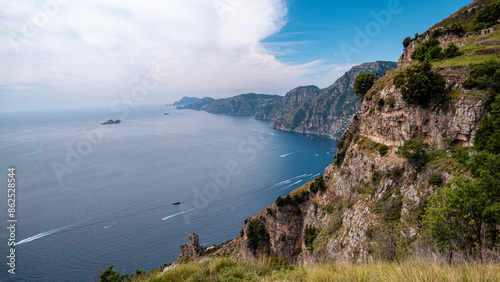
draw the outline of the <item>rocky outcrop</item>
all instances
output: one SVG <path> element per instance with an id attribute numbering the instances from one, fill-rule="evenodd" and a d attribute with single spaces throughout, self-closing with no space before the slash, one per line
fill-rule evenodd
<path id="1" fill-rule="evenodd" d="M 480 95 L 474 96 L 464 94 L 470 91 L 462 89 L 461 85 L 469 75 L 470 67 L 462 68 L 449 68 L 438 71 L 446 78 L 448 91 L 454 91 L 464 96 L 447 105 L 434 104 L 426 108 L 409 104 L 402 99 L 400 90 L 392 85 L 392 80 L 389 79 L 388 83 L 380 93 L 379 99 L 386 101 L 396 101 L 391 106 L 387 103 L 383 106 L 377 106 L 378 100 L 366 101 L 357 113 L 357 118 L 359 122 L 359 134 L 376 142 L 392 146 L 402 146 L 405 140 L 421 137 L 429 144 L 435 144 L 437 149 L 445 148 L 449 142 L 443 142 L 443 138 L 452 138 L 453 143 L 471 147 L 475 131 L 484 114 L 485 106 L 483 102 L 485 97 Z"/>
<path id="2" fill-rule="evenodd" d="M 184 109 L 201 110 L 207 105 L 215 101 L 216 100 L 210 97 L 204 97 L 204 98 L 197 100 L 191 103 L 184 106 L 177 106 L 177 109 Z"/>
<path id="3" fill-rule="evenodd" d="M 358 109 L 360 105 L 359 99 L 354 93 L 354 81 L 358 75 L 366 72 L 382 75 L 387 71 L 396 68 L 396 63 L 392 62 L 375 62 L 362 64 L 354 67 L 340 78 L 332 85 L 327 88 L 321 90 L 321 93 L 315 98 L 305 103 L 277 120 L 273 128 L 282 130 L 323 135 L 327 135 L 338 139 L 342 133 L 346 128 L 351 117 Z"/>
<path id="4" fill-rule="evenodd" d="M 184 96 L 181 100 L 175 102 L 172 106 L 182 106 L 190 104 L 200 99 L 196 97 L 188 97 Z"/>
<path id="5" fill-rule="evenodd" d="M 180 246 L 181 252 L 181 253 L 178 258 L 178 259 L 184 257 L 189 257 L 193 259 L 196 258 L 200 257 L 204 255 L 204 250 L 199 244 L 199 239 L 197 233 L 192 233 L 194 234 L 189 235 L 189 242 Z"/>
<path id="6" fill-rule="evenodd" d="M 254 115 L 256 119 L 265 120 L 275 120 L 283 116 L 298 107 L 314 98 L 318 96 L 321 90 L 316 86 L 310 85 L 312 86 L 301 86 L 294 89 L 288 92 L 283 99 L 278 102 L 272 106 L 264 107 L 259 108 Z"/>

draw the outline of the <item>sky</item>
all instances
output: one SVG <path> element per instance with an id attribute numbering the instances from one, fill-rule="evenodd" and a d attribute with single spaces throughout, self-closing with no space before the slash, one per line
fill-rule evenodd
<path id="1" fill-rule="evenodd" d="M 470 0 L 356 0 L 349 1 L 325 0 L 157 0 L 143 1 L 121 0 L 28 0 L 22 1 L 0 0 L 2 8 L 0 12 L 0 112 L 47 110 L 65 108 L 136 106 L 142 104 L 170 104 L 184 96 L 224 98 L 244 93 L 259 93 L 285 95 L 289 90 L 302 85 L 316 85 L 321 88 L 327 87 L 354 65 L 380 60 L 397 61 L 403 50 L 402 42 L 405 37 L 421 33 L 467 4 Z"/>

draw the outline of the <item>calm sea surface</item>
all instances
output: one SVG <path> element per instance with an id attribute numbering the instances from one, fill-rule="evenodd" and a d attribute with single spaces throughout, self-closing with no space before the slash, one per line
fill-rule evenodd
<path id="1" fill-rule="evenodd" d="M 93 109 L 15 114 L 1 114 L 0 120 L 0 185 L 4 187 L 0 197 L 0 211 L 7 227 L 7 170 L 11 165 L 16 167 L 16 218 L 16 275 L 7 274 L 8 231 L 4 226 L 0 235 L 0 248 L 3 265 L 0 281 L 87 281 L 112 264 L 122 273 L 135 273 L 136 269 L 149 270 L 175 260 L 180 252 L 179 246 L 188 241 L 187 236 L 194 232 L 199 235 L 201 243 L 207 246 L 220 243 L 238 236 L 244 220 L 270 205 L 279 196 L 284 196 L 324 171 L 325 167 L 331 163 L 336 152 L 336 141 L 325 137 L 284 132 L 270 129 L 272 122 L 186 110 L 180 111 L 172 107 L 157 106 L 133 109 L 118 125 L 100 126 L 100 122 L 121 117 L 107 109 Z M 178 200 L 181 205 L 171 205 Z"/>

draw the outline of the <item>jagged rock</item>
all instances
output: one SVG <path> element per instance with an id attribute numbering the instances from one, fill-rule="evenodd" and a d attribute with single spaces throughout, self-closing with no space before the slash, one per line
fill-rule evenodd
<path id="1" fill-rule="evenodd" d="M 199 239 L 197 233 L 192 233 L 194 234 L 189 235 L 189 242 L 180 246 L 181 252 L 181 253 L 178 258 L 178 259 L 184 257 L 196 258 L 200 257 L 204 255 L 204 250 L 199 244 Z"/>

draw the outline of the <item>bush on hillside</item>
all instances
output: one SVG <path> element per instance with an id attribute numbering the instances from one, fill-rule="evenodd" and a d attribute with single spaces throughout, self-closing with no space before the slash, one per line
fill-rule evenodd
<path id="1" fill-rule="evenodd" d="M 405 73 L 406 78 L 404 84 L 401 89 L 401 93 L 404 100 L 412 104 L 416 104 L 425 107 L 434 99 L 438 100 L 444 96 L 445 90 L 445 81 L 442 76 L 432 70 L 432 64 L 428 61 L 424 62 L 407 69 Z"/>
<path id="2" fill-rule="evenodd" d="M 419 173 L 425 166 L 429 160 L 428 156 L 427 151 L 430 145 L 426 143 L 425 144 L 423 139 L 418 138 L 414 139 L 405 140 L 404 145 L 399 147 L 397 153 L 398 154 L 406 158 L 410 164 L 414 166 Z"/>
<path id="3" fill-rule="evenodd" d="M 474 22 L 474 28 L 475 30 L 479 30 L 487 28 L 496 24 L 498 24 L 498 20 L 500 17 L 500 1 L 497 0 L 485 6 L 484 8 L 477 12 Z"/>
<path id="4" fill-rule="evenodd" d="M 358 94 L 360 96 L 364 96 L 367 92 L 373 85 L 375 80 L 375 75 L 374 75 L 370 73 L 363 73 L 365 74 L 360 74 L 356 79 L 354 83 L 354 89 L 355 87 L 354 93 Z"/>
<path id="5" fill-rule="evenodd" d="M 423 61 L 427 59 L 434 59 L 440 57 L 440 56 L 442 49 L 439 45 L 440 43 L 437 39 L 433 38 L 430 38 L 430 39 L 424 42 L 418 47 L 415 49 L 411 56 L 412 59 L 415 60 Z"/>

